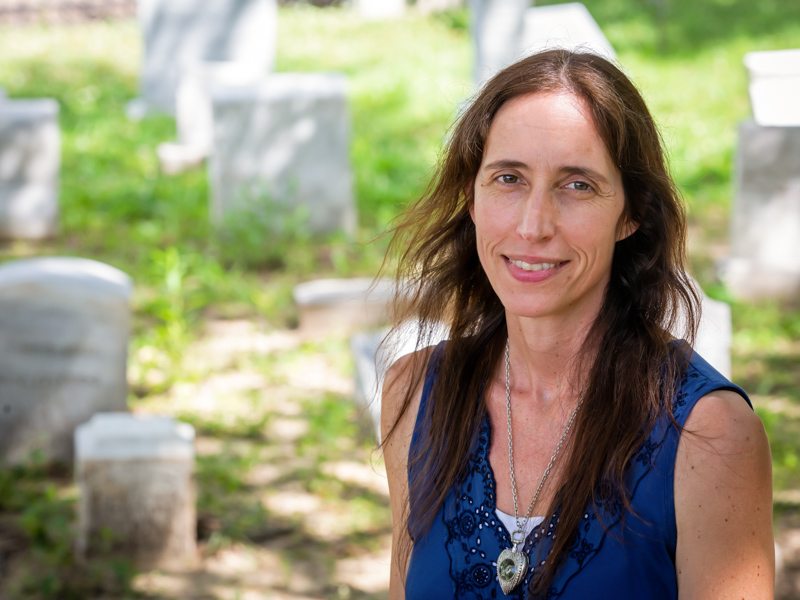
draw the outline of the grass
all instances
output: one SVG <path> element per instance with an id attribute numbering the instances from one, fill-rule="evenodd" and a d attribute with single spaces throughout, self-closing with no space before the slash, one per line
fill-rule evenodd
<path id="1" fill-rule="evenodd" d="M 142 412 L 166 411 L 194 425 L 198 433 L 198 501 L 200 542 L 208 558 L 245 549 L 280 573 L 309 568 L 308 584 L 319 597 L 384 597 L 379 593 L 345 587 L 334 578 L 339 559 L 379 550 L 389 522 L 386 498 L 359 478 L 344 479 L 337 470 L 369 462 L 371 442 L 368 420 L 351 402 L 345 385 L 315 385 L 310 373 L 329 372 L 331 381 L 347 380 L 352 367 L 344 339 L 281 344 L 281 332 L 297 324 L 290 293 L 296 282 L 318 276 L 375 275 L 388 241 L 380 235 L 399 211 L 423 192 L 458 105 L 470 97 L 471 48 L 465 10 L 423 19 L 415 14 L 394 22 L 364 23 L 342 9 L 282 8 L 279 14 L 278 71 L 342 71 L 347 74 L 352 126 L 351 156 L 360 224 L 354 237 L 311 238 L 296 226 L 268 240 L 248 223 L 233 223 L 222 234 L 209 226 L 208 184 L 203 170 L 172 177 L 159 173 L 156 144 L 174 138 L 174 121 L 164 116 L 133 123 L 125 117 L 125 104 L 134 97 L 141 47 L 136 23 L 118 22 L 56 27 L 38 26 L 0 29 L 0 83 L 11 97 L 54 97 L 60 102 L 63 145 L 60 236 L 44 244 L 13 243 L 0 248 L 0 259 L 52 254 L 91 257 L 129 272 L 136 284 L 130 366 L 131 407 Z M 708 294 L 731 303 L 734 322 L 733 377 L 750 392 L 772 443 L 776 493 L 800 489 L 800 314 L 796 305 L 746 304 L 732 300 L 714 278 L 714 262 L 726 254 L 737 124 L 750 114 L 742 56 L 750 51 L 793 47 L 800 38 L 800 5 L 776 0 L 671 0 L 667 20 L 661 23 L 648 0 L 584 0 L 616 50 L 621 63 L 642 90 L 662 128 L 675 177 L 689 205 L 692 267 Z M 70 472 L 36 464 L 26 469 L 0 471 L 0 579 L 5 557 L 25 556 L 11 583 L 0 582 L 0 597 L 39 598 L 86 597 L 85 593 L 123 597 L 154 595 L 126 564 L 102 564 L 81 571 L 70 561 L 75 493 Z M 224 355 L 202 350 L 212 324 L 245 322 L 281 351 Z M 285 508 L 285 501 L 325 508 L 322 524 Z M 275 589 L 289 590 L 286 577 L 276 575 Z"/>

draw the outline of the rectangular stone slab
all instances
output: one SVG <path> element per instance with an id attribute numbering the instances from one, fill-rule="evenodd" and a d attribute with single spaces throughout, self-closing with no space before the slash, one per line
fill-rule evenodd
<path id="1" fill-rule="evenodd" d="M 85 259 L 55 257 L 14 261 L 0 265 L 0 464 L 27 462 L 36 451 L 46 460 L 70 462 L 73 456 L 73 429 L 99 411 L 126 410 L 127 392 L 126 370 L 130 317 L 129 303 L 132 286 L 128 276 L 108 265 Z"/>
<path id="2" fill-rule="evenodd" d="M 345 76 L 337 74 L 274 74 L 258 85 L 211 89 L 214 127 L 214 145 L 209 164 L 210 186 L 212 190 L 212 215 L 219 222 L 232 211 L 256 211 L 267 214 L 277 206 L 299 207 L 306 212 L 308 229 L 316 234 L 336 231 L 353 232 L 357 223 L 349 155 L 350 129 Z"/>

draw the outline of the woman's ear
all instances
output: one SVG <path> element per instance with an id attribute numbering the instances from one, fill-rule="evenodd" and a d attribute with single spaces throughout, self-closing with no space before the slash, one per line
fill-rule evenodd
<path id="1" fill-rule="evenodd" d="M 637 231 L 640 225 L 623 214 L 617 227 L 616 242 L 624 240 Z"/>

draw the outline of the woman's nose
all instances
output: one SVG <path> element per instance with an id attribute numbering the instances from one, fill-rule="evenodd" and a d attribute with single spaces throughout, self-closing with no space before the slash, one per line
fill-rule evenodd
<path id="1" fill-rule="evenodd" d="M 551 238 L 555 234 L 557 222 L 557 208 L 552 193 L 545 190 L 538 191 L 533 190 L 521 205 L 518 227 L 518 233 L 528 241 L 539 241 Z"/>

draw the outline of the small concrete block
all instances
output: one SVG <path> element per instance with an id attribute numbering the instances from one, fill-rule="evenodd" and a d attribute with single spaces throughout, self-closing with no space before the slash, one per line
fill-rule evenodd
<path id="1" fill-rule="evenodd" d="M 383 342 L 391 330 L 387 328 L 376 331 L 355 333 L 350 339 L 350 347 L 355 361 L 355 396 L 358 403 L 369 410 L 376 434 L 376 438 L 379 443 L 381 438 L 380 423 L 382 393 L 385 375 L 390 366 L 403 356 L 416 351 L 420 327 L 413 323 L 395 331 L 390 337 Z M 443 326 L 438 328 L 427 341 L 427 345 L 435 345 L 448 337 L 448 332 Z"/>
<path id="2" fill-rule="evenodd" d="M 723 279 L 735 295 L 748 298 L 781 297 L 786 293 L 791 293 L 800 277 L 800 127 L 763 127 L 752 122 L 744 122 L 739 127 L 739 143 L 736 161 L 736 190 L 731 221 L 731 257 L 723 269 Z"/>
<path id="3" fill-rule="evenodd" d="M 186 423 L 179 423 L 168 417 L 136 416 L 126 413 L 98 413 L 75 430 L 75 473 L 80 490 L 79 511 L 79 528 L 76 552 L 80 560 L 99 554 L 124 556 L 141 569 L 171 569 L 192 566 L 196 561 L 196 521 L 194 472 L 194 429 Z"/>
<path id="4" fill-rule="evenodd" d="M 367 20 L 378 20 L 398 18 L 404 15 L 406 8 L 406 0 L 355 0 L 356 7 L 360 16 Z"/>
<path id="5" fill-rule="evenodd" d="M 731 357 L 732 331 L 731 310 L 729 305 L 723 302 L 717 301 L 703 295 L 702 300 L 702 314 L 695 342 L 694 348 L 707 362 L 728 379 L 731 379 Z"/>
<path id="6" fill-rule="evenodd" d="M 330 279 L 316 280 L 300 284 L 294 288 L 294 298 L 300 312 L 300 329 L 305 333 L 322 335 L 333 332 L 343 332 L 379 326 L 387 323 L 389 306 L 394 292 L 393 282 L 386 280 L 380 280 L 373 286 L 374 281 L 369 278 L 355 278 L 353 279 Z"/>
<path id="7" fill-rule="evenodd" d="M 338 74 L 285 74 L 274 74 L 261 84 L 211 90 L 214 126 L 214 146 L 209 166 L 212 194 L 212 216 L 220 222 L 229 211 L 246 210 L 267 210 L 276 203 L 307 209 L 309 229 L 315 233 L 327 233 L 340 230 L 350 233 L 355 229 L 356 217 L 349 157 L 350 126 L 346 98 L 346 79 Z"/>
<path id="8" fill-rule="evenodd" d="M 753 52 L 746 54 L 743 61 L 749 72 L 749 91 L 755 122 L 762 126 L 800 126 L 800 64 L 800 49 Z"/>
<path id="9" fill-rule="evenodd" d="M 559 48 L 597 54 L 609 60 L 616 60 L 616 53 L 598 25 L 582 2 L 569 3 L 529 8 L 525 14 L 525 24 L 522 42 L 523 56 L 550 49 Z"/>
<path id="10" fill-rule="evenodd" d="M 11 261 L 0 266 L 0 463 L 24 463 L 38 450 L 44 459 L 69 462 L 73 459 L 73 430 L 98 411 L 125 410 L 127 397 L 126 375 L 132 286 L 129 277 L 113 267 L 88 259 L 52 257 Z"/>
<path id="11" fill-rule="evenodd" d="M 13 100 L 0 101 L 0 239 L 41 239 L 55 236 L 58 211 L 58 182 L 60 167 L 60 130 L 58 121 L 59 104 L 53 99 Z"/>
<path id="12" fill-rule="evenodd" d="M 470 0 L 469 4 L 472 14 L 471 27 L 475 53 L 475 61 L 473 75 L 476 85 L 481 85 L 489 79 L 498 71 L 512 64 L 521 57 L 526 12 L 530 5 L 530 0 Z"/>
<path id="13" fill-rule="evenodd" d="M 140 93 L 148 108 L 174 113 L 176 92 L 183 70 L 199 62 L 208 61 L 234 61 L 248 63 L 266 73 L 273 71 L 276 52 L 277 0 L 139 0 L 138 5 L 138 17 L 144 36 L 144 51 L 140 82 Z"/>

